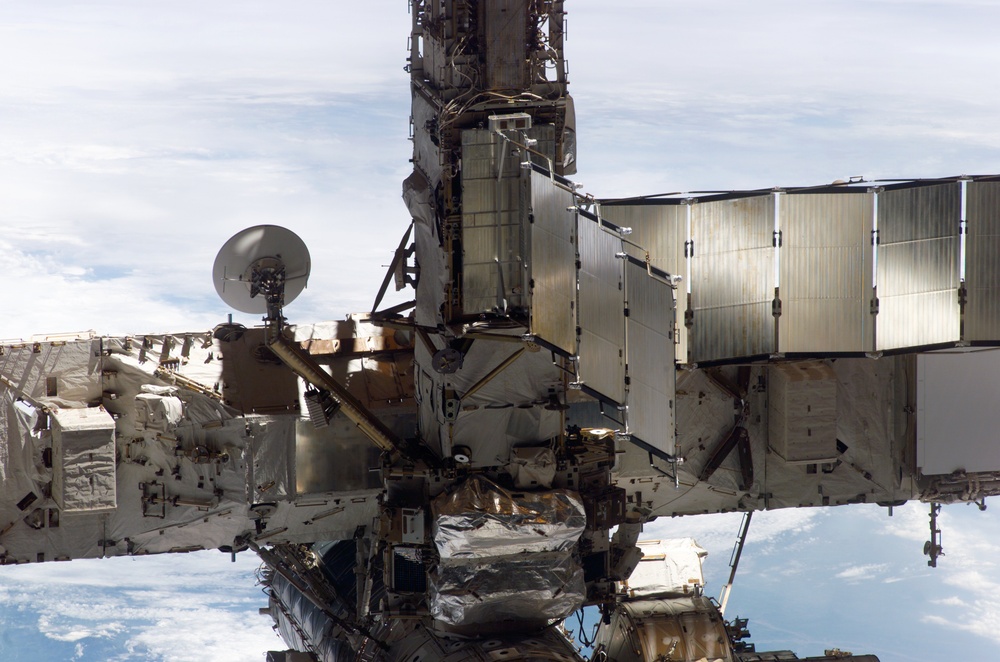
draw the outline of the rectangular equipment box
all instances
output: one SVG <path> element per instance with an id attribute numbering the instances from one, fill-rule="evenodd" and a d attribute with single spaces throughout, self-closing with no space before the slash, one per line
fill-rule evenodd
<path id="1" fill-rule="evenodd" d="M 63 513 L 97 513 L 111 511 L 117 508 L 116 492 L 115 421 L 103 407 L 93 408 L 59 409 L 52 412 L 53 474 L 52 495 Z"/>
<path id="2" fill-rule="evenodd" d="M 837 378 L 831 367 L 823 362 L 808 362 L 773 365 L 768 370 L 768 436 L 770 448 L 788 463 L 801 464 L 821 463 L 834 461 L 837 456 L 836 438 L 837 432 Z"/>

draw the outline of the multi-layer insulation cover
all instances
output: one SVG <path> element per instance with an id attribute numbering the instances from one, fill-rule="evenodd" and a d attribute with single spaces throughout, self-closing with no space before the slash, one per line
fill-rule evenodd
<path id="1" fill-rule="evenodd" d="M 773 365 L 769 369 L 769 405 L 768 418 L 769 442 L 772 449 L 788 463 L 813 463 L 831 461 L 837 457 L 837 378 L 831 367 L 823 362 L 802 363 Z"/>
<path id="2" fill-rule="evenodd" d="M 93 513 L 113 510 L 117 507 L 116 474 L 115 421 L 103 407 L 55 409 L 52 413 L 53 475 L 52 494 L 63 513 Z"/>
<path id="3" fill-rule="evenodd" d="M 565 617 L 582 606 L 586 592 L 582 568 L 573 551 L 587 523 L 583 503 L 572 491 L 558 490 L 511 493 L 482 476 L 472 476 L 450 493 L 441 496 L 433 502 L 434 528 L 433 534 L 440 561 L 430 580 L 430 610 L 436 619 L 455 625 L 494 623 L 511 620 L 541 622 Z"/>
<path id="4" fill-rule="evenodd" d="M 702 568 L 702 561 L 707 555 L 707 551 L 701 547 L 691 537 L 680 539 L 639 541 L 637 544 L 643 555 L 641 560 L 626 582 L 623 587 L 630 598 L 646 597 L 674 597 L 695 594 L 705 583 Z"/>

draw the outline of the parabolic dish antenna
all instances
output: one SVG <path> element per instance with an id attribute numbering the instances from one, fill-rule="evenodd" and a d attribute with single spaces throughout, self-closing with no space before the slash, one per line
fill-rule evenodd
<path id="1" fill-rule="evenodd" d="M 306 286 L 311 264 L 309 252 L 304 242 L 293 232 L 283 227 L 272 225 L 258 225 L 243 230 L 229 239 L 218 252 L 213 269 L 213 282 L 220 297 L 231 307 L 244 313 L 257 314 L 268 313 L 267 287 L 276 283 L 283 288 L 283 303 L 287 304 L 296 298 Z"/>

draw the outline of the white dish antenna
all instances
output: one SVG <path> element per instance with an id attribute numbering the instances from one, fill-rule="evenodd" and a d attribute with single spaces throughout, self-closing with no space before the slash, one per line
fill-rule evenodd
<path id="1" fill-rule="evenodd" d="M 229 239 L 218 252 L 213 269 L 213 282 L 220 297 L 231 307 L 241 312 L 253 314 L 272 313 L 270 307 L 276 305 L 278 309 L 296 298 L 306 286 L 311 267 L 309 251 L 301 238 L 288 229 L 274 225 L 258 225 L 243 230 Z"/>

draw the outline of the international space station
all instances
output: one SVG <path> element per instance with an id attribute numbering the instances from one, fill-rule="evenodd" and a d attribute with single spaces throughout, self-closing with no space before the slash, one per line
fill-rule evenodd
<path id="1" fill-rule="evenodd" d="M 584 606 L 598 609 L 601 624 L 588 654 L 590 662 L 773 662 L 799 659 L 792 651 L 756 651 L 742 619 L 725 620 L 724 604 L 704 593 L 700 548 L 691 540 L 641 541 L 642 525 L 660 517 L 732 512 L 751 512 L 872 502 L 890 508 L 915 499 L 929 504 L 932 525 L 925 552 L 933 565 L 943 551 L 933 516 L 943 503 L 978 503 L 1000 492 L 1000 454 L 968 380 L 996 381 L 975 353 L 1000 341 L 1000 175 L 872 182 L 852 180 L 813 187 L 602 199 L 575 185 L 577 135 L 563 52 L 565 17 L 562 0 L 410 0 L 413 172 L 402 184 L 410 222 L 369 311 L 317 324 L 294 319 L 294 302 L 312 270 L 308 249 L 292 231 L 273 225 L 251 227 L 224 242 L 213 268 L 214 287 L 229 307 L 263 317 L 257 328 L 226 322 L 211 330 L 138 336 L 50 335 L 0 346 L 0 561 L 12 564 L 215 549 L 261 556 L 271 618 L 289 650 L 269 653 L 269 660 L 340 662 L 582 661 L 586 658 L 561 623 Z M 808 660 L 876 661 L 876 656 L 832 650 Z M 414 292 L 407 304 L 382 306 L 388 287 Z"/>

